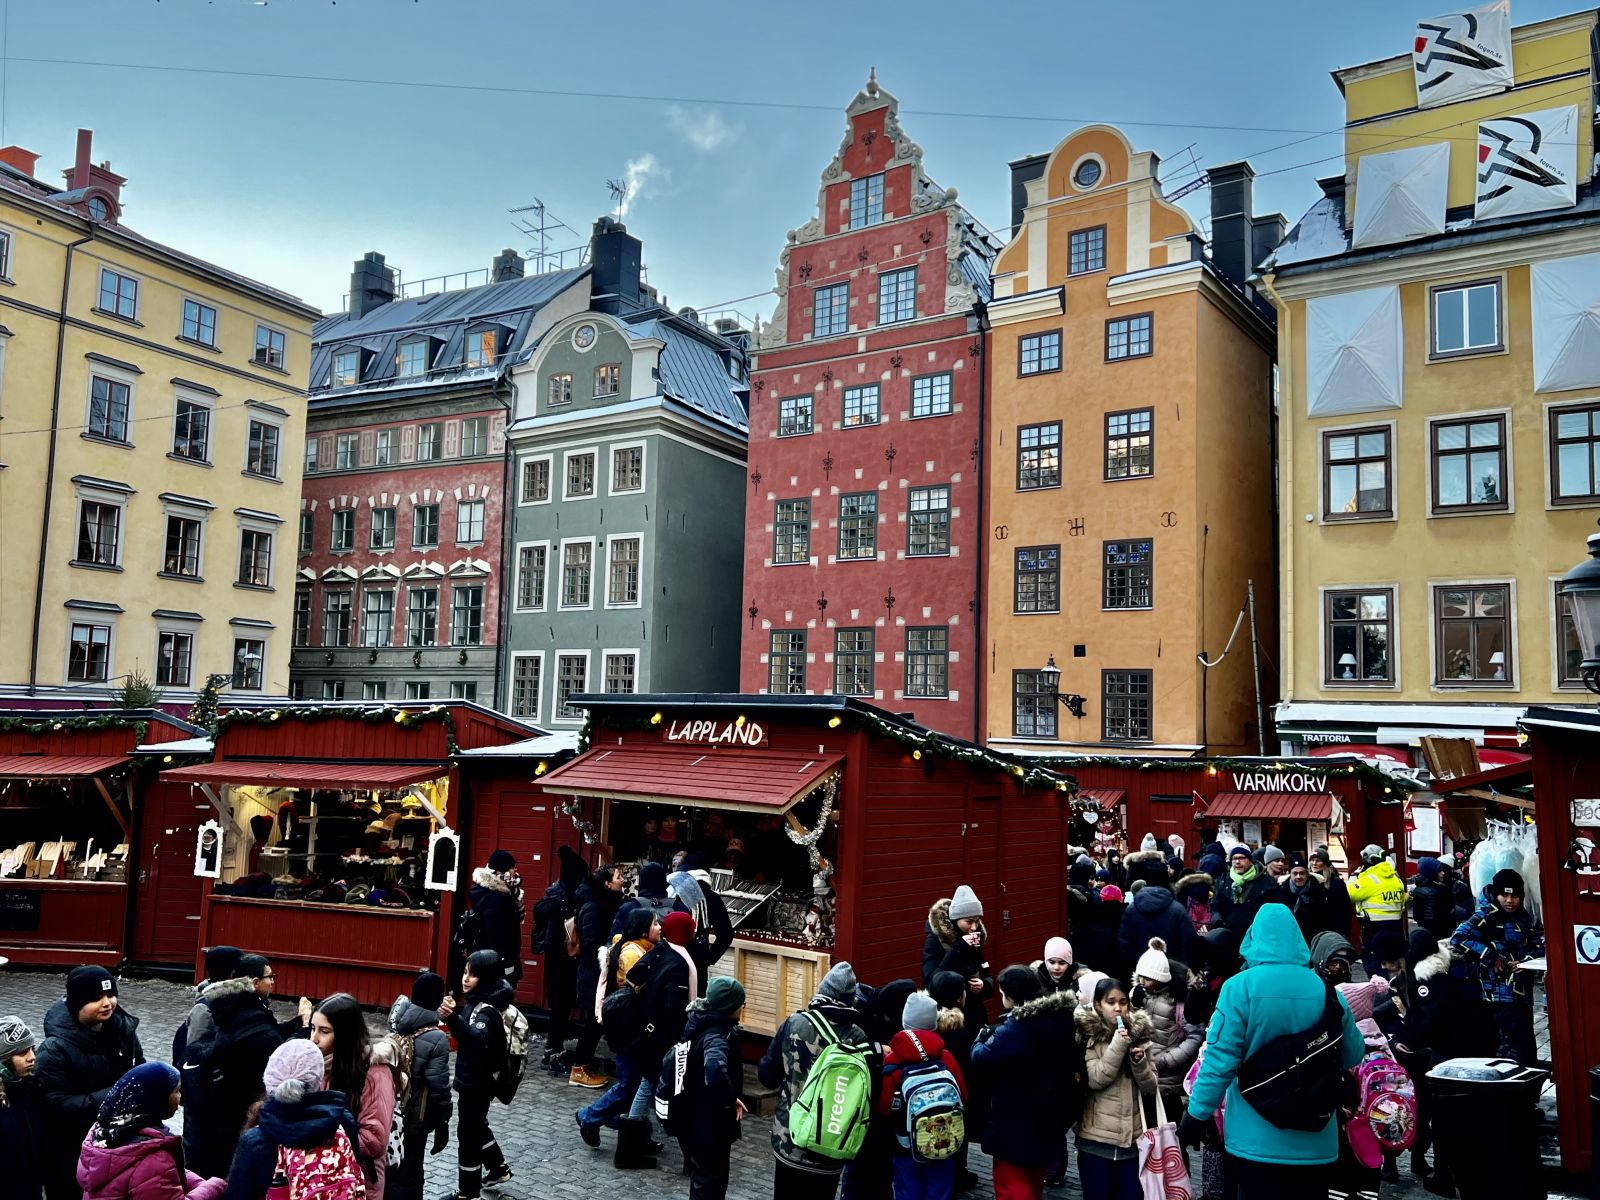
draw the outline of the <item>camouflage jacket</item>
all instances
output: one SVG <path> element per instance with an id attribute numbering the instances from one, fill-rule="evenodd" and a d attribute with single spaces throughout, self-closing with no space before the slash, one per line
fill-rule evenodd
<path id="1" fill-rule="evenodd" d="M 779 1089 L 771 1133 L 772 1148 L 776 1157 L 792 1167 L 817 1173 L 838 1175 L 844 1166 L 843 1162 L 818 1156 L 795 1146 L 789 1134 L 789 1110 L 804 1088 L 809 1069 L 823 1050 L 821 1037 L 803 1013 L 796 1013 L 786 1020 L 772 1039 L 758 1067 L 758 1075 L 763 1085 Z M 828 1020 L 843 1042 L 873 1045 L 860 1026 L 854 1010 L 817 997 L 807 1007 Z M 868 1058 L 872 1079 L 872 1094 L 876 1096 L 881 1076 L 881 1058 L 875 1049 Z"/>

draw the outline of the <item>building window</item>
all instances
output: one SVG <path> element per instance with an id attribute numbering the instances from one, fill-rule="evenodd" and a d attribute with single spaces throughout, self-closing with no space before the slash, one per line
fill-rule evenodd
<path id="1" fill-rule="evenodd" d="M 437 588 L 413 588 L 408 590 L 407 629 L 407 645 L 414 648 L 431 646 L 437 643 L 439 597 Z"/>
<path id="2" fill-rule="evenodd" d="M 345 696 L 345 682 L 341 680 L 323 680 L 321 687 L 321 699 L 325 701 L 342 701 Z"/>
<path id="3" fill-rule="evenodd" d="M 387 685 L 385 681 L 362 681 L 362 701 L 383 701 L 387 699 Z"/>
<path id="4" fill-rule="evenodd" d="M 1069 274 L 1076 275 L 1099 271 L 1105 269 L 1105 226 L 1072 232 L 1069 239 Z"/>
<path id="5" fill-rule="evenodd" d="M 813 336 L 819 338 L 846 333 L 848 326 L 848 283 L 842 283 L 813 289 Z"/>
<path id="6" fill-rule="evenodd" d="M 376 431 L 374 445 L 374 464 L 380 466 L 391 465 L 394 460 L 395 429 L 385 429 Z"/>
<path id="7" fill-rule="evenodd" d="M 290 679 L 288 694 L 290 699 L 300 701 L 305 700 L 307 693 L 305 680 L 301 679 Z"/>
<path id="8" fill-rule="evenodd" d="M 181 326 L 181 336 L 186 340 L 214 348 L 216 341 L 216 331 L 217 311 L 214 307 L 186 298 L 183 302 Z"/>
<path id="9" fill-rule="evenodd" d="M 919 418 L 948 415 L 952 412 L 952 376 L 946 373 L 912 379 L 912 418 Z"/>
<path id="10" fill-rule="evenodd" d="M 359 434 L 338 434 L 335 441 L 335 470 L 352 470 L 358 465 Z"/>
<path id="11" fill-rule="evenodd" d="M 1057 734 L 1056 701 L 1054 695 L 1046 690 L 1038 671 L 1014 670 L 1013 675 L 1013 736 L 1020 737 L 1055 738 Z"/>
<path id="12" fill-rule="evenodd" d="M 482 330 L 468 334 L 466 340 L 465 365 L 470 368 L 479 368 L 493 365 L 496 357 L 496 336 L 494 330 Z"/>
<path id="13" fill-rule="evenodd" d="M 946 555 L 950 554 L 950 522 L 951 518 L 950 489 L 948 485 L 910 489 L 908 512 L 908 556 L 927 556 Z"/>
<path id="14" fill-rule="evenodd" d="M 102 268 L 100 278 L 98 309 L 103 312 L 115 315 L 128 320 L 134 320 L 136 316 L 139 283 L 137 279 L 119 273 L 108 268 Z"/>
<path id="15" fill-rule="evenodd" d="M 1325 682 L 1331 684 L 1389 684 L 1393 682 L 1391 650 L 1393 638 L 1393 591 L 1388 589 L 1333 591 L 1325 593 L 1327 638 L 1325 646 Z"/>
<path id="16" fill-rule="evenodd" d="M 1152 672 L 1140 670 L 1108 670 L 1102 672 L 1102 739 L 1107 742 L 1122 741 L 1149 741 L 1152 735 Z"/>
<path id="17" fill-rule="evenodd" d="M 1061 342 L 1062 336 L 1060 330 L 1022 336 L 1019 341 L 1019 375 L 1027 376 L 1058 371 L 1061 366 Z"/>
<path id="18" fill-rule="evenodd" d="M 542 503 L 550 500 L 550 459 L 524 459 L 521 476 L 521 503 Z"/>
<path id="19" fill-rule="evenodd" d="M 453 681 L 450 685 L 450 698 L 472 702 L 477 702 L 477 683 L 473 681 Z"/>
<path id="20" fill-rule="evenodd" d="M 1107 362 L 1147 356 L 1152 353 L 1153 331 L 1153 317 L 1150 313 L 1135 316 L 1107 320 L 1105 356 Z"/>
<path id="21" fill-rule="evenodd" d="M 779 414 L 778 437 L 786 437 L 813 433 L 813 398 L 809 394 L 779 399 Z"/>
<path id="22" fill-rule="evenodd" d="M 1389 516 L 1393 514 L 1390 458 L 1391 448 L 1390 430 L 1384 427 L 1323 433 L 1323 461 L 1324 519 L 1330 521 Z"/>
<path id="23" fill-rule="evenodd" d="M 596 365 L 594 376 L 594 395 L 599 398 L 619 395 L 621 370 L 620 363 L 605 363 Z"/>
<path id="24" fill-rule="evenodd" d="M 876 559 L 876 541 L 878 509 L 876 492 L 841 494 L 838 525 L 839 533 L 837 557 L 842 560 Z"/>
<path id="25" fill-rule="evenodd" d="M 581 720 L 584 715 L 584 710 L 571 704 L 571 697 L 587 692 L 587 676 L 588 660 L 586 654 L 562 654 L 557 659 L 556 717 L 565 720 Z"/>
<path id="26" fill-rule="evenodd" d="M 589 452 L 580 454 L 568 454 L 565 459 L 565 499 L 592 497 L 595 493 L 595 453 Z"/>
<path id="27" fill-rule="evenodd" d="M 351 645 L 352 592 L 341 590 L 327 590 L 324 594 L 324 624 L 322 642 L 323 647 L 347 647 Z"/>
<path id="28" fill-rule="evenodd" d="M 396 373 L 399 378 L 422 376 L 427 372 L 428 344 L 427 339 L 417 339 L 401 343 L 396 356 Z"/>
<path id="29" fill-rule="evenodd" d="M 1500 329 L 1500 284 L 1498 279 L 1431 289 L 1433 330 L 1432 358 L 1442 358 L 1502 350 L 1503 346 Z"/>
<path id="30" fill-rule="evenodd" d="M 262 639 L 246 638 L 236 638 L 234 642 L 233 661 L 234 665 L 232 687 L 238 690 L 261 690 L 263 686 L 266 642 Z"/>
<path id="31" fill-rule="evenodd" d="M 80 503 L 77 550 L 74 562 L 78 564 L 101 566 L 117 566 L 119 562 L 120 529 L 122 510 L 119 505 L 83 499 Z"/>
<path id="32" fill-rule="evenodd" d="M 1019 613 L 1059 612 L 1060 569 L 1059 545 L 1017 548 L 1015 558 L 1014 612 Z"/>
<path id="33" fill-rule="evenodd" d="M 296 590 L 293 620 L 293 646 L 303 647 L 310 645 L 313 597 L 309 588 L 301 588 Z"/>
<path id="34" fill-rule="evenodd" d="M 633 605 L 639 603 L 640 538 L 612 538 L 608 541 L 608 581 L 607 604 L 611 606 Z"/>
<path id="35" fill-rule="evenodd" d="M 285 345 L 286 341 L 284 333 L 264 325 L 257 324 L 253 359 L 255 363 L 277 369 L 283 369 L 285 360 Z"/>
<path id="36" fill-rule="evenodd" d="M 488 453 L 488 424 L 487 417 L 469 417 L 461 421 L 459 455 L 463 457 L 475 457 Z"/>
<path id="37" fill-rule="evenodd" d="M 168 515 L 167 519 L 163 565 L 163 574 L 194 578 L 199 578 L 201 542 L 203 525 L 199 519 Z"/>
<path id="38" fill-rule="evenodd" d="M 160 686 L 187 687 L 191 682 L 193 647 L 193 635 L 188 633 L 165 631 L 158 634 L 158 646 L 155 683 Z"/>
<path id="39" fill-rule="evenodd" d="M 175 403 L 172 455 L 192 461 L 204 462 L 209 460 L 209 437 L 211 410 L 209 406 L 179 397 Z"/>
<path id="40" fill-rule="evenodd" d="M 1105 479 L 1110 480 L 1144 477 L 1153 475 L 1153 409 L 1146 408 L 1108 414 L 1105 419 Z"/>
<path id="41" fill-rule="evenodd" d="M 72 623 L 70 634 L 68 680 L 72 682 L 105 682 L 109 675 L 111 626 L 85 623 Z"/>
<path id="42" fill-rule="evenodd" d="M 12 237 L 10 233 L 5 231 L 0 231 L 0 277 L 9 280 L 11 276 L 12 262 Z"/>
<path id="43" fill-rule="evenodd" d="M 879 424 L 880 417 L 880 389 L 878 384 L 846 388 L 843 395 L 843 426 L 847 428 Z"/>
<path id="44" fill-rule="evenodd" d="M 1600 403 L 1551 411 L 1551 449 L 1552 503 L 1559 505 L 1600 503 Z"/>
<path id="45" fill-rule="evenodd" d="M 857 229 L 881 223 L 884 218 L 884 187 L 885 177 L 883 172 L 851 180 L 849 216 L 849 229 Z"/>
<path id="46" fill-rule="evenodd" d="M 94 375 L 91 381 L 90 405 L 87 432 L 93 436 L 125 443 L 129 441 L 129 405 L 131 390 L 128 384 Z"/>
<path id="47" fill-rule="evenodd" d="M 835 660 L 835 691 L 841 695 L 872 696 L 874 689 L 874 630 L 870 628 L 840 629 L 836 631 Z"/>
<path id="48" fill-rule="evenodd" d="M 359 381 L 360 350 L 352 349 L 338 352 L 333 356 L 331 379 L 332 386 L 341 388 L 355 386 Z"/>
<path id="49" fill-rule="evenodd" d="M 1061 483 L 1061 423 L 1051 423 L 1021 426 L 1018 433 L 1017 490 L 1031 490 L 1059 487 Z"/>
<path id="50" fill-rule="evenodd" d="M 1568 601 L 1561 593 L 1561 584 L 1558 580 L 1555 585 L 1557 686 L 1563 688 L 1584 688 L 1581 667 L 1586 654 L 1577 634 L 1576 624 Z"/>
<path id="51" fill-rule="evenodd" d="M 516 586 L 517 607 L 525 609 L 543 609 L 544 603 L 548 548 L 542 545 L 520 547 L 518 551 Z"/>
<path id="52" fill-rule="evenodd" d="M 906 697 L 942 698 L 948 696 L 948 628 L 943 626 L 929 627 L 908 627 L 906 633 Z"/>
<path id="53" fill-rule="evenodd" d="M 427 681 L 406 681 L 404 685 L 404 699 L 408 701 L 421 701 L 431 699 L 431 684 Z"/>
<path id="54" fill-rule="evenodd" d="M 396 544 L 397 514 L 396 509 L 391 507 L 373 509 L 371 515 L 370 548 L 374 550 L 393 550 Z"/>
<path id="55" fill-rule="evenodd" d="M 420 462 L 431 461 L 438 461 L 442 459 L 442 426 L 438 423 L 428 423 L 417 426 L 417 437 L 416 460 Z"/>
<path id="56" fill-rule="evenodd" d="M 439 504 L 427 504 L 413 506 L 413 548 L 427 548 L 436 547 L 439 543 Z"/>
<path id="57" fill-rule="evenodd" d="M 314 436 L 306 438 L 304 459 L 303 473 L 307 475 L 315 473 L 318 469 L 318 458 L 319 454 L 318 439 Z"/>
<path id="58" fill-rule="evenodd" d="M 913 267 L 884 273 L 879 276 L 878 324 L 884 324 L 913 320 L 916 316 L 917 270 Z"/>
<path id="59" fill-rule="evenodd" d="M 776 505 L 774 556 L 774 564 L 805 563 L 809 561 L 810 537 L 810 499 L 805 499 L 779 500 Z"/>
<path id="60" fill-rule="evenodd" d="M 553 407 L 566 405 L 572 403 L 573 393 L 573 377 L 569 372 L 550 375 L 547 380 L 547 406 Z"/>
<path id="61" fill-rule="evenodd" d="M 481 543 L 484 539 L 485 512 L 486 504 L 485 500 L 458 501 L 457 513 L 456 541 L 458 545 L 472 545 Z"/>
<path id="62" fill-rule="evenodd" d="M 638 446 L 616 448 L 612 452 L 612 469 L 611 490 L 615 493 L 637 492 L 643 489 L 643 465 L 644 449 Z"/>
<path id="63" fill-rule="evenodd" d="M 1465 683 L 1502 685 L 1513 679 L 1510 586 L 1503 584 L 1434 587 L 1433 592 L 1438 660 L 1436 682 L 1442 685 Z"/>
<path id="64" fill-rule="evenodd" d="M 615 653 L 605 655 L 604 680 L 604 689 L 607 694 L 634 694 L 636 690 L 637 658 L 633 653 Z"/>
<path id="65" fill-rule="evenodd" d="M 392 643 L 395 605 L 395 595 L 392 590 L 367 591 L 364 596 L 364 607 L 362 617 L 362 645 L 372 647 L 387 646 Z"/>
<path id="66" fill-rule="evenodd" d="M 1103 608 L 1108 609 L 1135 609 L 1152 607 L 1152 543 L 1149 539 L 1105 542 L 1103 546 Z"/>
<path id="67" fill-rule="evenodd" d="M 477 646 L 483 643 L 484 591 L 483 585 L 455 586 L 452 593 L 452 644 L 460 646 Z"/>
<path id="68" fill-rule="evenodd" d="M 561 608 L 585 608 L 591 604 L 591 577 L 593 544 L 586 542 L 567 542 L 563 547 Z"/>
<path id="69" fill-rule="evenodd" d="M 355 512 L 352 508 L 332 511 L 330 549 L 336 553 L 352 551 L 355 543 Z"/>
<path id="70" fill-rule="evenodd" d="M 542 657 L 535 655 L 515 655 L 512 661 L 511 716 L 538 719 L 541 689 Z"/>
<path id="71" fill-rule="evenodd" d="M 1433 506 L 1435 512 L 1504 510 L 1509 506 L 1505 478 L 1507 465 L 1506 424 L 1503 415 L 1490 417 L 1432 422 L 1430 428 L 1433 481 Z"/>
<path id="72" fill-rule="evenodd" d="M 774 694 L 804 694 L 805 689 L 807 633 L 803 630 L 771 631 L 769 642 L 769 693 Z"/>
<path id="73" fill-rule="evenodd" d="M 279 472 L 279 446 L 281 431 L 277 426 L 252 419 L 249 426 L 245 472 L 263 477 L 277 479 Z"/>

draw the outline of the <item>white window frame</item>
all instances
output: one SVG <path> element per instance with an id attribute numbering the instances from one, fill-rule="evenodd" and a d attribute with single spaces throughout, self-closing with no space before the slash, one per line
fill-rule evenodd
<path id="1" fill-rule="evenodd" d="M 455 541 L 456 546 L 478 546 L 484 543 L 487 533 L 487 505 L 486 498 L 470 498 L 458 500 L 455 513 L 456 520 Z M 463 538 L 463 516 L 475 511 L 478 515 L 476 537 L 470 536 L 471 529 L 468 537 Z"/>
<path id="2" fill-rule="evenodd" d="M 168 456 L 179 462 L 208 465 L 212 463 L 216 425 L 216 398 L 180 386 L 175 388 L 173 402 L 173 423 L 168 443 Z M 207 411 L 204 454 L 198 458 L 179 454 L 176 450 L 178 409 L 180 403 L 203 409 Z"/>
<path id="3" fill-rule="evenodd" d="M 330 509 L 330 530 L 329 553 L 336 554 L 347 554 L 355 552 L 356 540 L 355 533 L 356 529 L 355 510 L 353 507 Z M 337 543 L 337 536 L 342 519 L 346 515 L 349 519 L 349 535 L 348 544 L 342 546 Z"/>
<path id="4" fill-rule="evenodd" d="M 394 641 L 395 616 L 399 589 L 391 585 L 387 586 L 364 588 L 361 594 L 361 605 L 359 615 L 359 646 L 366 648 L 379 648 L 392 646 Z M 391 599 L 388 614 L 389 631 L 387 640 L 368 641 L 368 633 L 369 599 L 372 597 L 386 595 Z"/>
<path id="5" fill-rule="evenodd" d="M 514 612 L 538 612 L 547 611 L 552 579 L 550 552 L 552 543 L 548 540 L 531 540 L 515 543 L 513 556 L 512 603 Z M 522 571 L 521 560 L 523 549 L 545 549 L 544 585 L 541 592 L 538 604 L 530 606 L 520 604 Z"/>
<path id="6" fill-rule="evenodd" d="M 592 500 L 599 496 L 599 472 L 598 463 L 599 448 L 597 444 L 565 451 L 562 455 L 562 501 Z M 568 469 L 569 460 L 586 456 L 593 457 L 592 488 L 588 494 L 572 494 L 567 491 L 570 477 Z"/>
<path id="7" fill-rule="evenodd" d="M 369 527 L 368 548 L 370 552 L 382 554 L 394 552 L 398 547 L 398 504 L 387 504 L 369 507 Z M 387 513 L 390 517 L 390 539 L 386 544 L 380 545 L 375 543 L 374 538 L 378 530 L 378 513 Z"/>
<path id="8" fill-rule="evenodd" d="M 477 692 L 478 682 L 474 680 L 452 680 L 449 684 L 449 699 L 471 703 L 477 703 Z M 469 688 L 472 694 L 467 694 Z"/>
<path id="9" fill-rule="evenodd" d="M 647 479 L 646 475 L 648 454 L 645 440 L 612 443 L 608 448 L 608 496 L 641 494 L 647 490 Z M 640 455 L 640 483 L 638 487 L 621 489 L 617 488 L 616 471 L 616 452 L 637 449 Z"/>
<path id="10" fill-rule="evenodd" d="M 443 461 L 443 422 L 435 421 L 418 422 L 415 449 L 415 461 L 419 463 Z M 431 454 L 423 456 L 423 431 L 432 429 L 433 435 L 430 444 Z"/>
<path id="11" fill-rule="evenodd" d="M 0 226 L 0 280 L 11 281 L 12 277 L 14 238 L 14 232 L 8 227 Z"/>
<path id="12" fill-rule="evenodd" d="M 605 596 L 604 609 L 635 609 L 643 607 L 643 599 L 646 593 L 644 543 L 643 532 L 609 534 L 606 539 L 605 572 Z M 631 602 L 613 602 L 611 595 L 611 570 L 612 564 L 611 549 L 613 544 L 633 540 L 638 546 L 637 573 L 637 599 Z M 594 589 L 591 584 L 591 598 Z"/>
<path id="13" fill-rule="evenodd" d="M 472 369 L 493 366 L 498 354 L 498 337 L 495 329 L 491 327 L 472 330 L 466 333 L 464 338 L 463 365 Z M 475 353 L 475 348 L 481 346 L 484 336 L 488 336 L 489 352 L 486 358 Z"/>
<path id="14" fill-rule="evenodd" d="M 427 337 L 406 338 L 397 345 L 395 355 L 395 379 L 415 379 L 425 377 L 431 368 L 430 342 Z M 414 348 L 421 348 L 420 370 L 404 370 L 408 358 L 407 351 Z"/>
<path id="15" fill-rule="evenodd" d="M 115 317 L 122 320 L 137 322 L 139 317 L 139 308 L 143 290 L 141 277 L 129 273 L 123 268 L 102 264 L 98 281 L 94 309 L 98 313 Z M 128 314 L 120 313 L 115 307 L 108 309 L 101 304 L 107 275 L 133 283 L 133 311 Z M 122 289 L 117 286 L 114 290 L 119 300 Z"/>
<path id="16" fill-rule="evenodd" d="M 88 438 L 102 443 L 131 447 L 135 445 L 133 433 L 136 427 L 138 394 L 137 375 L 97 360 L 89 362 L 87 385 L 84 398 L 84 410 L 83 431 Z M 92 431 L 93 390 L 96 378 L 102 378 L 110 382 L 125 385 L 128 391 L 125 438 L 118 439 Z"/>
<path id="17" fill-rule="evenodd" d="M 605 692 L 607 683 L 606 676 L 609 660 L 613 657 L 625 657 L 632 660 L 634 690 L 630 693 L 612 693 L 622 695 L 639 695 L 639 673 L 641 652 L 638 647 L 633 648 L 608 648 L 600 650 L 601 677 L 598 690 Z M 595 690 L 591 682 L 590 691 Z"/>
<path id="18" fill-rule="evenodd" d="M 549 724 L 558 725 L 581 726 L 585 720 L 584 716 L 565 716 L 561 715 L 560 691 L 560 665 L 563 658 L 581 658 L 584 662 L 584 680 L 583 691 L 592 692 L 591 650 L 587 649 L 576 648 L 572 649 L 559 649 L 552 652 L 552 658 L 556 668 L 551 677 L 551 704 Z"/>
<path id="19" fill-rule="evenodd" d="M 334 444 L 335 449 L 334 470 L 352 470 L 360 465 L 360 438 L 358 433 L 340 433 L 335 435 Z"/>
<path id="20" fill-rule="evenodd" d="M 547 678 L 545 670 L 545 652 L 541 651 L 515 652 L 510 657 L 510 671 L 507 682 L 507 714 L 538 724 L 543 702 L 543 693 Z M 520 714 L 516 712 L 515 698 L 516 686 L 516 668 L 518 661 L 530 658 L 538 662 L 538 678 L 531 711 Z"/>
<path id="21" fill-rule="evenodd" d="M 555 496 L 553 473 L 554 455 L 546 453 L 520 457 L 517 461 L 517 477 L 518 505 L 543 505 L 553 503 Z M 525 471 L 527 465 L 541 461 L 545 463 L 547 475 L 546 486 L 546 497 L 542 500 L 528 498 L 524 485 L 526 480 Z"/>
<path id="22" fill-rule="evenodd" d="M 1466 517 L 1479 518 L 1511 515 L 1516 512 L 1514 422 L 1511 407 L 1488 409 L 1446 414 L 1431 414 L 1426 419 L 1423 447 L 1425 462 L 1426 515 L 1429 520 Z M 1436 424 L 1499 418 L 1502 422 L 1504 474 L 1502 484 L 1507 504 L 1502 508 L 1484 507 L 1476 511 L 1469 508 L 1457 510 L 1436 511 L 1434 447 L 1433 429 Z"/>
<path id="23" fill-rule="evenodd" d="M 83 519 L 82 508 L 85 501 L 115 507 L 119 510 L 118 526 L 114 559 L 111 563 L 83 563 L 89 569 L 123 568 L 129 531 L 128 524 L 128 507 L 134 491 L 100 487 L 92 484 L 74 482 L 75 496 L 74 519 L 71 546 L 71 563 L 78 564 L 82 561 L 77 558 L 78 538 Z"/>
<path id="24" fill-rule="evenodd" d="M 358 347 L 344 347 L 334 351 L 330 365 L 330 386 L 336 388 L 345 388 L 357 386 L 360 382 L 362 350 Z M 348 377 L 343 377 L 340 370 L 340 361 L 354 357 L 354 369 L 348 373 Z"/>
<path id="25" fill-rule="evenodd" d="M 118 620 L 123 614 L 119 612 L 67 609 L 65 644 L 63 648 L 62 679 L 65 684 L 78 687 L 100 684 L 109 687 L 116 676 L 116 658 L 118 627 Z M 92 627 L 104 627 L 108 630 L 107 643 L 106 676 L 104 680 L 75 680 L 71 677 L 72 629 L 76 624 Z"/>
<path id="26" fill-rule="evenodd" d="M 397 461 L 396 429 L 391 427 L 375 431 L 373 465 L 378 466 L 387 466 L 394 465 Z"/>
<path id="27" fill-rule="evenodd" d="M 1518 600 L 1518 579 L 1512 572 L 1498 576 L 1483 576 L 1471 578 L 1431 579 L 1426 580 L 1426 614 L 1429 642 L 1429 690 L 1436 694 L 1450 696 L 1476 691 L 1520 693 L 1523 664 L 1520 642 L 1520 606 Z M 1463 681 L 1458 687 L 1440 683 L 1437 657 L 1439 652 L 1436 595 L 1438 591 L 1451 588 L 1505 586 L 1507 590 L 1508 611 L 1507 621 L 1512 670 L 1504 681 Z"/>
<path id="28" fill-rule="evenodd" d="M 403 699 L 410 701 L 431 700 L 431 680 L 405 680 L 403 688 Z"/>
<path id="29" fill-rule="evenodd" d="M 378 701 L 382 702 L 387 700 L 387 680 L 363 680 L 362 685 L 362 701 Z"/>
<path id="30" fill-rule="evenodd" d="M 478 457 L 488 454 L 490 437 L 488 416 L 468 416 L 461 420 L 458 436 L 458 457 Z M 467 450 L 469 427 L 476 431 L 481 425 L 481 439 L 474 437 L 474 442 L 481 441 L 482 448 L 472 451 Z"/>
<path id="31" fill-rule="evenodd" d="M 559 542 L 560 551 L 557 563 L 557 575 L 556 579 L 557 595 L 556 611 L 592 611 L 595 607 L 595 585 L 597 538 L 592 536 L 564 539 Z M 570 605 L 565 602 L 565 565 L 566 547 L 573 544 L 587 544 L 590 550 L 589 559 L 589 579 L 588 602 L 580 605 Z"/>

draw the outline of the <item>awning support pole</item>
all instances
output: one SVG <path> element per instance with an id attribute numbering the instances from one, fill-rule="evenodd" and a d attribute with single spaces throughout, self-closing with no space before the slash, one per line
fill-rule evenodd
<path id="1" fill-rule="evenodd" d="M 196 785 L 213 806 L 220 818 L 227 819 L 231 816 L 223 805 L 217 793 L 210 784 L 201 782 Z"/>
<path id="2" fill-rule="evenodd" d="M 91 777 L 95 787 L 120 828 L 125 842 L 131 840 L 131 831 L 129 823 L 117 806 L 103 780 L 97 775 Z"/>
<path id="3" fill-rule="evenodd" d="M 417 800 L 418 802 L 442 828 L 449 829 L 450 826 L 445 816 L 436 806 L 420 789 L 418 785 L 412 784 L 407 786 L 404 794 Z"/>

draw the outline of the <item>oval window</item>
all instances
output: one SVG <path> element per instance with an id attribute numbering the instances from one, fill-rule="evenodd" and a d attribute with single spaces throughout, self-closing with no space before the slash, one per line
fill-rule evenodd
<path id="1" fill-rule="evenodd" d="M 1092 188 L 1101 178 L 1102 170 L 1100 163 L 1093 159 L 1086 159 L 1077 166 L 1074 175 L 1074 182 L 1077 187 L 1084 189 Z"/>

